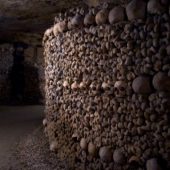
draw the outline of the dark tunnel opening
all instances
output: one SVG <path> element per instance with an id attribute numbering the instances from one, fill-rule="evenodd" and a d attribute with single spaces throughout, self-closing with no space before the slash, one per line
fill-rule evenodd
<path id="1" fill-rule="evenodd" d="M 16 43 L 18 44 L 14 44 L 13 61 L 13 65 L 9 73 L 10 91 L 10 103 L 13 105 L 18 104 L 16 105 L 27 104 L 40 104 L 40 99 L 42 98 L 39 87 L 39 80 L 38 69 L 29 63 L 25 61 L 24 51 L 27 47 L 27 45 L 22 43 Z"/>

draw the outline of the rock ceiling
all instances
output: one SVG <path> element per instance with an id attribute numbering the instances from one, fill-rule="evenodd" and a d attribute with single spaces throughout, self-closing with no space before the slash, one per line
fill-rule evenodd
<path id="1" fill-rule="evenodd" d="M 68 8 L 73 5 L 78 5 L 79 2 L 68 0 L 17 0 L 0 0 L 0 30 L 1 32 L 0 39 L 3 39 L 7 37 L 13 36 L 13 35 L 21 32 L 26 33 L 41 33 L 51 24 L 52 24 L 53 17 L 57 11 L 64 10 L 62 9 Z"/>
<path id="2" fill-rule="evenodd" d="M 7 41 L 12 40 L 14 39 L 12 38 L 18 34 L 37 34 L 42 34 L 46 28 L 47 28 L 53 23 L 53 19 L 57 12 L 73 7 L 84 4 L 92 5 L 96 5 L 103 0 L 0 0 L 0 33 L 1 31 L 0 37 L 0 41 L 2 41 L 6 40 Z M 116 2 L 118 0 L 112 0 L 112 1 Z"/>

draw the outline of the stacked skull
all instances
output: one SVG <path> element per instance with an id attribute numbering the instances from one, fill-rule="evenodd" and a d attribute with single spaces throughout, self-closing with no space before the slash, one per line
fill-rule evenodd
<path id="1" fill-rule="evenodd" d="M 145 1 L 140 2 L 134 0 L 126 7 L 126 14 L 130 22 L 118 22 L 125 18 L 123 14 L 114 16 L 114 11 L 111 12 L 107 9 L 97 11 L 89 10 L 83 21 L 83 16 L 78 8 L 73 16 L 80 24 L 75 24 L 68 32 L 58 33 L 55 37 L 52 32 L 45 34 L 44 49 L 45 49 L 46 75 L 46 112 L 48 123 L 46 129 L 49 127 L 48 134 L 50 142 L 57 140 L 62 141 L 57 147 L 64 150 L 68 149 L 75 151 L 75 157 L 79 157 L 82 163 L 88 160 L 87 169 L 101 169 L 101 165 L 105 169 L 111 168 L 114 161 L 115 166 L 122 166 L 128 170 L 127 162 L 132 156 L 140 164 L 144 167 L 144 163 L 151 157 L 161 155 L 164 160 L 168 161 L 169 147 L 168 137 L 170 129 L 168 123 L 168 115 L 169 111 L 168 104 L 170 96 L 167 92 L 169 84 L 169 75 L 170 70 L 169 63 L 170 59 L 168 53 L 170 24 L 169 23 L 169 14 L 166 12 L 161 15 L 151 15 L 149 10 L 146 16 L 147 5 Z M 136 13 L 134 7 L 141 8 Z M 98 161 L 97 152 L 100 157 L 102 161 Z M 81 165 L 75 164 L 75 169 Z M 73 20 L 68 17 L 68 22 Z M 75 142 L 70 142 L 73 137 Z M 49 126 L 53 121 L 53 127 Z M 66 158 L 69 153 L 65 153 Z M 132 8 L 133 11 L 129 12 Z M 108 24 L 109 22 L 113 25 Z"/>

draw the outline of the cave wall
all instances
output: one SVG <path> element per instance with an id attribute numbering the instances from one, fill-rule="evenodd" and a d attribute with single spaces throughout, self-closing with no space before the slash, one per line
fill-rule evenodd
<path id="1" fill-rule="evenodd" d="M 21 43 L 17 43 L 13 44 L 4 44 L 0 45 L 0 100 L 0 104 L 33 104 L 44 103 L 44 84 L 45 80 L 44 73 L 44 64 L 43 51 L 42 47 L 38 46 L 32 46 Z M 22 44 L 20 45 L 15 45 L 17 44 Z M 18 49 L 22 51 L 19 52 Z M 24 59 L 19 59 L 22 58 Z"/>
<path id="2" fill-rule="evenodd" d="M 133 0 L 125 7 L 119 7 L 110 12 L 110 6 L 105 9 L 95 9 L 93 8 L 88 11 L 80 9 L 73 9 L 63 14 L 56 17 L 54 26 L 48 29 L 44 35 L 45 70 L 46 84 L 45 88 L 46 96 L 46 117 L 43 122 L 45 126 L 45 132 L 49 139 L 50 149 L 58 154 L 58 156 L 67 159 L 71 159 L 71 166 L 74 170 L 84 166 L 88 169 L 111 169 L 114 167 L 125 169 L 162 169 L 168 169 L 169 156 L 170 152 L 169 144 L 170 140 L 169 114 L 170 96 L 170 38 L 169 1 L 156 1 L 150 0 L 149 2 Z M 100 162 L 96 154 L 100 157 Z M 164 159 L 164 163 L 160 162 Z M 76 158 L 79 159 L 76 163 Z"/>
<path id="3" fill-rule="evenodd" d="M 10 94 L 10 90 L 9 73 L 11 68 L 13 64 L 13 51 L 14 49 L 12 44 L 1 44 L 0 47 L 0 103 L 4 103 L 5 102 L 9 99 Z"/>
<path id="4" fill-rule="evenodd" d="M 24 97 L 27 102 L 31 102 L 36 103 L 37 101 L 40 103 L 44 103 L 44 95 L 45 95 L 44 91 L 45 81 L 44 68 L 44 64 L 43 49 L 42 47 L 30 46 L 24 51 L 25 61 L 25 83 L 26 85 L 25 90 Z"/>

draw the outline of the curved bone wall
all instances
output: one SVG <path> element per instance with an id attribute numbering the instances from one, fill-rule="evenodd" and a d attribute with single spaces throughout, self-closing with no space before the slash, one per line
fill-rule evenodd
<path id="1" fill-rule="evenodd" d="M 78 153 L 82 150 L 87 150 L 86 157 L 93 162 L 88 156 L 99 155 L 101 162 L 114 162 L 112 166 L 120 165 L 125 169 L 130 169 L 131 162 L 137 162 L 142 168 L 147 160 L 146 169 L 153 168 L 153 164 L 158 167 L 164 166 L 158 161 L 158 156 L 167 163 L 169 161 L 170 147 L 170 129 L 169 125 L 170 99 L 170 30 L 169 14 L 167 10 L 161 11 L 157 10 L 155 13 L 148 1 L 148 5 L 144 2 L 137 7 L 143 10 L 142 14 L 133 13 L 134 2 L 138 2 L 133 0 L 124 10 L 127 16 L 119 16 L 119 21 L 110 18 L 109 21 L 105 20 L 99 14 L 99 19 L 95 17 L 95 23 L 85 26 L 85 19 L 83 24 L 81 19 L 82 15 L 76 16 L 70 21 L 71 25 L 66 26 L 62 21 L 56 31 L 55 26 L 46 31 L 44 38 L 44 49 L 46 69 L 46 118 L 43 123 L 46 126 L 45 131 L 49 138 L 51 150 L 56 150 L 60 153 L 61 148 L 66 146 L 67 150 L 73 151 Z M 92 165 L 89 163 L 86 169 L 100 169 L 98 163 Z M 101 167 L 109 169 L 108 164 Z M 143 12 L 147 7 L 147 15 Z M 70 142 L 76 138 L 77 142 Z M 65 158 L 69 155 L 63 153 Z M 108 15 L 107 11 L 103 16 Z M 69 23 L 69 19 L 64 21 Z M 137 18 L 141 16 L 142 20 Z M 79 149 L 73 149 L 74 146 Z"/>

